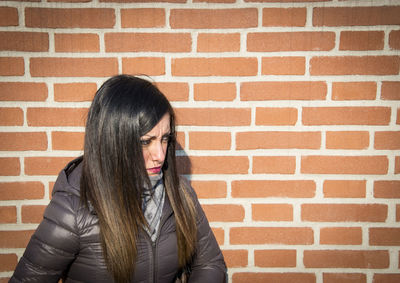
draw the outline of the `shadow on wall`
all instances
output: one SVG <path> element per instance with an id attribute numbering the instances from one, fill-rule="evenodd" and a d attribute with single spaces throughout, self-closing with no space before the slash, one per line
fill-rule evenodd
<path id="1" fill-rule="evenodd" d="M 180 152 L 182 154 L 176 156 L 177 168 L 179 176 L 180 175 L 191 175 L 192 173 L 192 166 L 191 161 L 189 157 L 185 151 L 183 149 L 179 142 L 177 142 L 176 145 L 176 150 Z"/>

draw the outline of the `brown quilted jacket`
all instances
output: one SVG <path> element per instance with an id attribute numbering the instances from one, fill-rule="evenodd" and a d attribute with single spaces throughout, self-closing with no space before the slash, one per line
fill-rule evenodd
<path id="1" fill-rule="evenodd" d="M 61 278 L 66 282 L 114 282 L 106 267 L 100 242 L 98 220 L 95 213 L 81 205 L 79 185 L 81 172 L 81 157 L 69 163 L 61 172 L 55 184 L 51 201 L 45 211 L 43 220 L 37 228 L 16 268 L 10 282 L 57 282 Z M 141 233 L 137 245 L 138 255 L 132 282 L 166 283 L 174 282 L 179 273 L 178 263 L 176 231 L 174 213 L 166 196 L 160 226 L 160 233 L 154 245 L 146 232 Z M 226 268 L 223 256 L 193 190 L 192 191 L 196 201 L 197 212 L 198 238 L 196 253 L 191 268 L 189 282 L 224 282 L 226 278 Z"/>

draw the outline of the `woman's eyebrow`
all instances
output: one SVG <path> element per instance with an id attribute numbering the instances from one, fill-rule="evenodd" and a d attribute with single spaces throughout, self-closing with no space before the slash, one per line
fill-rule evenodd
<path id="1" fill-rule="evenodd" d="M 146 135 L 144 135 L 140 138 L 146 138 L 153 139 L 157 137 L 157 136 L 145 134 Z M 162 137 L 171 135 L 172 134 L 170 130 L 169 131 L 162 135 Z"/>
<path id="2" fill-rule="evenodd" d="M 141 137 L 141 139 L 145 138 L 146 139 L 152 139 L 156 138 L 156 136 L 146 135 L 145 135 Z"/>

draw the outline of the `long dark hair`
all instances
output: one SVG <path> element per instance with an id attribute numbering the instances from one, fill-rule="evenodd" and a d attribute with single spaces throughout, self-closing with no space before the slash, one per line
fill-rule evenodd
<path id="1" fill-rule="evenodd" d="M 196 218 L 194 204 L 184 184 L 180 180 L 177 172 L 175 152 L 176 145 L 175 136 L 175 117 L 173 109 L 166 98 L 155 85 L 148 81 L 137 77 L 126 75 L 118 75 L 107 80 L 97 91 L 89 111 L 86 126 L 81 184 L 81 199 L 84 204 L 93 206 L 99 220 L 102 249 L 107 266 L 116 282 L 129 282 L 133 275 L 137 254 L 136 243 L 139 234 L 146 223 L 141 207 L 142 201 L 141 197 L 144 185 L 150 183 L 144 163 L 140 138 L 154 127 L 167 112 L 170 117 L 171 140 L 168 145 L 163 170 L 165 190 L 175 215 L 177 230 L 179 266 L 184 267 L 190 260 L 194 252 L 196 237 Z"/>

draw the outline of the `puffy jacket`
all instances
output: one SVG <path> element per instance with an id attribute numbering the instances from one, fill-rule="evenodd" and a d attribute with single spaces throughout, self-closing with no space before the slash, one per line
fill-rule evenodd
<path id="1" fill-rule="evenodd" d="M 81 204 L 79 187 L 81 172 L 81 158 L 78 158 L 67 165 L 65 169 L 59 175 L 54 187 L 52 198 L 44 214 L 44 218 L 33 235 L 26 249 L 15 270 L 10 282 L 57 282 L 61 277 L 66 282 L 113 282 L 112 276 L 108 271 L 103 257 L 99 234 L 100 232 L 97 215 Z M 174 282 L 178 273 L 178 257 L 176 231 L 174 213 L 166 196 L 160 223 L 160 233 L 155 243 L 152 242 L 147 233 L 143 231 L 140 235 L 137 244 L 137 261 L 132 282 L 166 283 Z M 195 196 L 197 214 L 198 239 L 196 253 L 192 264 L 189 282 L 224 282 L 226 273 L 225 263 L 221 252 L 202 209 Z M 195 192 L 191 189 L 194 197 Z"/>

